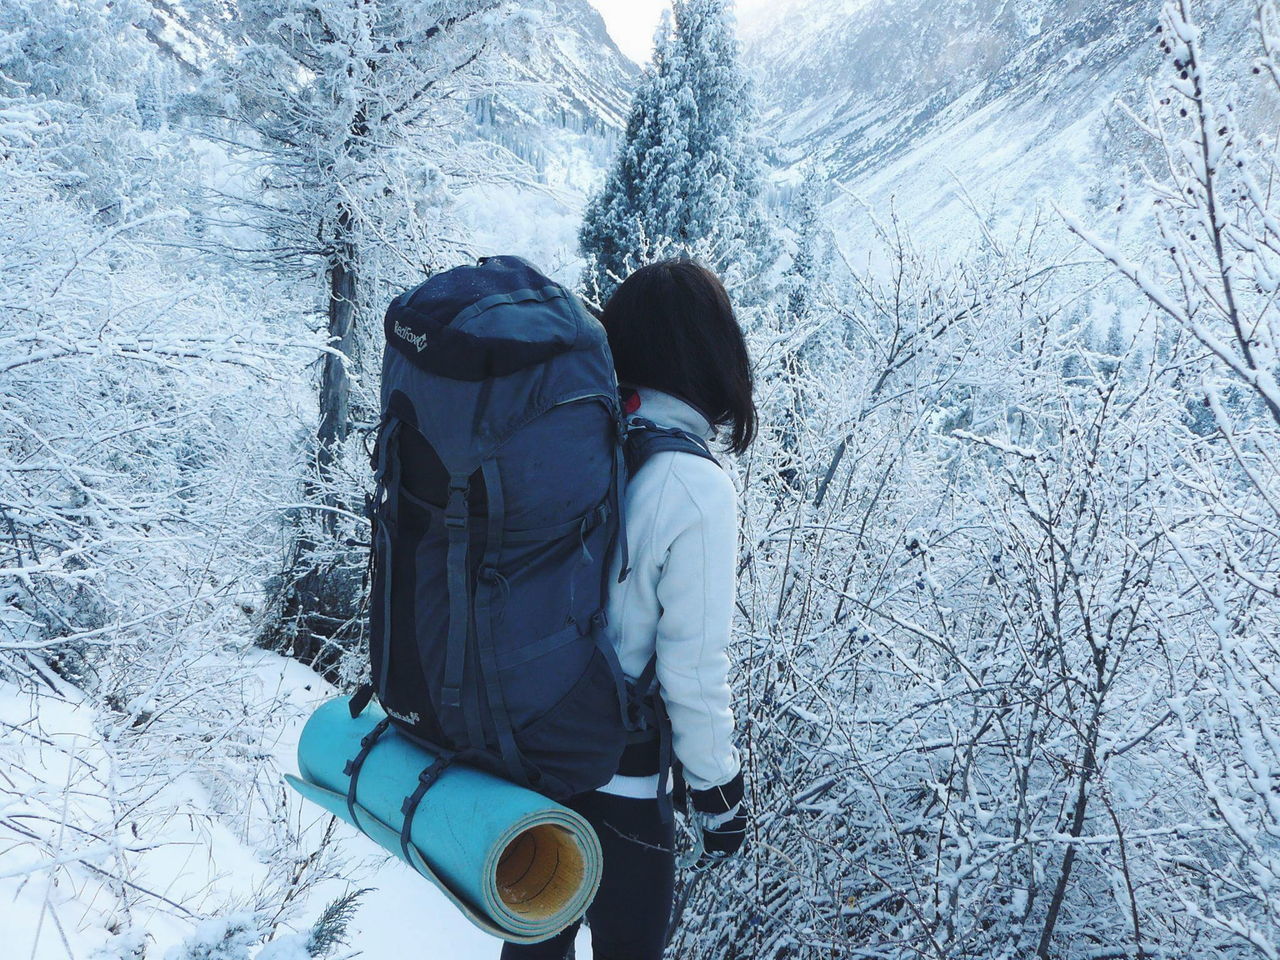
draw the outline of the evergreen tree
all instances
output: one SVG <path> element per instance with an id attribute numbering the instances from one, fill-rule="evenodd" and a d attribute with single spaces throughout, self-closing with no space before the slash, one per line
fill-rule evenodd
<path id="1" fill-rule="evenodd" d="M 828 177 L 821 164 L 809 165 L 792 207 L 791 220 L 795 231 L 794 252 L 782 283 L 785 305 L 782 323 L 792 333 L 780 365 L 784 377 L 786 404 L 778 415 L 779 445 L 783 456 L 778 475 L 787 486 L 797 490 L 802 479 L 804 458 L 800 434 L 815 405 L 810 388 L 816 367 L 821 365 L 821 345 L 815 331 L 821 320 L 820 290 L 828 276 L 831 248 L 823 213 Z"/>
<path id="2" fill-rule="evenodd" d="M 803 326 L 813 315 L 817 290 L 826 278 L 831 252 L 822 211 L 828 179 L 826 171 L 816 163 L 807 170 L 796 199 L 793 213 L 796 236 L 794 254 L 784 282 L 786 292 L 788 317 L 797 326 Z"/>
<path id="3" fill-rule="evenodd" d="M 624 141 L 603 189 L 588 205 L 580 235 L 581 249 L 587 260 L 583 281 L 588 294 L 603 303 L 622 279 L 640 265 L 661 257 L 683 254 L 700 257 L 723 275 L 731 288 L 738 288 L 768 265 L 772 244 L 759 201 L 763 164 L 755 133 L 752 87 L 740 67 L 732 14 L 726 0 L 675 0 L 673 21 L 664 17 L 656 42 L 655 52 L 633 101 Z"/>

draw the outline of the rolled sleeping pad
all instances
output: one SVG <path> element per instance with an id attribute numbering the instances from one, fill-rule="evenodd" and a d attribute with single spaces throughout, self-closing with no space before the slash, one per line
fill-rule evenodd
<path id="1" fill-rule="evenodd" d="M 579 814 L 539 794 L 460 763 L 449 764 L 422 797 L 412 815 L 407 857 L 401 845 L 404 801 L 417 790 L 420 774 L 436 757 L 390 727 L 374 743 L 357 774 L 355 821 L 349 814 L 347 796 L 350 778 L 343 770 L 361 751 L 361 741 L 386 716 L 375 704 L 353 719 L 345 697 L 320 706 L 305 725 L 298 747 L 300 778 L 287 775 L 285 780 L 304 797 L 352 825 L 425 876 L 480 929 L 513 943 L 533 943 L 548 939 L 581 917 L 598 890 L 602 867 L 601 845 L 592 828 Z"/>

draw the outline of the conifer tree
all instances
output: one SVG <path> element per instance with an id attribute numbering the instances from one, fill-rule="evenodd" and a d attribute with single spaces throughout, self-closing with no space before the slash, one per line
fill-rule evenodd
<path id="1" fill-rule="evenodd" d="M 819 163 L 807 167 L 790 214 L 795 232 L 795 247 L 781 285 L 785 300 L 784 325 L 792 334 L 780 365 L 784 376 L 786 401 L 778 415 L 779 445 L 783 455 L 778 474 L 787 487 L 797 490 L 802 479 L 804 456 L 800 437 L 802 425 L 811 414 L 814 403 L 809 386 L 821 362 L 817 331 L 821 323 L 821 289 L 828 276 L 831 251 L 823 210 L 828 178 L 825 170 Z"/>
<path id="2" fill-rule="evenodd" d="M 826 278 L 830 255 L 830 243 L 823 217 L 823 206 L 828 178 L 825 168 L 815 164 L 806 170 L 804 179 L 797 194 L 793 213 L 796 236 L 794 254 L 784 282 L 787 300 L 787 314 L 792 323 L 800 327 L 813 317 L 817 289 Z"/>
<path id="3" fill-rule="evenodd" d="M 624 277 L 641 264 L 666 256 L 683 254 L 697 256 L 722 273 L 731 287 L 741 288 L 743 279 L 755 278 L 768 263 L 772 245 L 759 200 L 764 166 L 755 133 L 752 86 L 741 69 L 731 9 L 726 0 L 675 0 L 672 19 L 663 18 L 652 58 L 634 98 L 623 144 L 602 191 L 589 203 L 580 235 L 581 249 L 587 260 L 583 281 L 588 295 L 603 302 Z"/>

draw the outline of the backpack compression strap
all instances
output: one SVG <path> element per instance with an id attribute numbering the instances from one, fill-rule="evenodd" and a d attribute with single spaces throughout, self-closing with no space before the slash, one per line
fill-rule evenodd
<path id="1" fill-rule="evenodd" d="M 495 730 L 501 755 L 509 776 L 516 783 L 527 786 L 529 782 L 514 737 L 513 727 L 499 679 L 496 654 L 492 635 L 493 621 L 492 601 L 495 588 L 503 580 L 497 566 L 503 543 L 503 530 L 505 522 L 505 503 L 498 461 L 491 458 L 483 462 L 481 467 L 487 496 L 487 524 L 485 545 L 474 602 L 477 661 L 484 685 L 490 718 Z"/>
<path id="2" fill-rule="evenodd" d="M 492 636 L 492 593 L 499 580 L 497 561 L 502 547 L 505 513 L 501 479 L 496 460 L 489 459 L 481 465 L 487 499 L 485 542 L 474 597 L 468 561 L 470 512 L 469 501 L 470 474 L 451 473 L 445 517 L 448 539 L 446 568 L 449 603 L 449 621 L 442 700 L 444 707 L 461 711 L 467 731 L 468 742 L 475 748 L 486 743 L 479 688 L 484 685 L 489 718 L 496 734 L 499 750 L 509 779 L 524 786 L 530 785 L 514 736 L 513 727 L 500 684 Z M 472 681 L 466 684 L 467 651 L 473 634 L 475 638 Z"/>
<path id="3" fill-rule="evenodd" d="M 389 529 L 379 518 L 379 512 L 384 510 L 390 524 L 394 525 L 398 518 L 400 485 L 399 474 L 398 439 L 403 422 L 398 418 L 389 416 L 379 427 L 373 458 L 375 494 L 366 496 L 365 514 L 370 524 L 371 537 L 367 578 L 375 567 L 378 554 L 382 549 L 387 569 L 382 572 L 383 590 L 381 596 L 369 600 L 381 604 L 383 632 L 391 630 L 391 596 L 393 575 L 391 560 L 392 552 Z M 387 686 L 388 658 L 384 656 L 378 677 L 360 685 L 349 702 L 351 717 L 358 717 L 368 705 L 375 693 L 383 694 Z"/>
<path id="4" fill-rule="evenodd" d="M 403 800 L 401 810 L 403 817 L 400 839 L 402 853 L 406 862 L 412 863 L 412 858 L 410 853 L 411 833 L 414 818 L 419 804 L 426 793 L 435 783 L 454 759 L 454 754 L 443 753 L 435 757 L 420 773 L 417 786 L 412 794 Z"/>
<path id="5" fill-rule="evenodd" d="M 390 726 L 390 717 L 384 717 L 374 728 L 362 738 L 360 749 L 355 757 L 347 761 L 344 767 L 344 773 L 349 779 L 346 801 L 351 823 L 363 831 L 356 810 L 358 780 L 364 763 L 373 747 Z"/>
<path id="6" fill-rule="evenodd" d="M 448 543 L 446 561 L 447 586 L 449 602 L 449 619 L 442 698 L 444 708 L 462 711 L 470 743 L 477 744 L 484 743 L 477 702 L 471 696 L 463 703 L 463 686 L 471 605 L 470 579 L 467 564 L 469 536 L 469 474 L 451 474 L 445 516 Z"/>

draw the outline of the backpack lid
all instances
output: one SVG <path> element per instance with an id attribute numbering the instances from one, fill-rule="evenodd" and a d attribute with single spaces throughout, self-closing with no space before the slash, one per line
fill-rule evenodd
<path id="1" fill-rule="evenodd" d="M 424 371 L 455 380 L 481 381 L 539 364 L 570 350 L 599 348 L 604 334 L 573 295 L 517 256 L 482 258 L 476 266 L 464 266 L 440 273 L 392 301 L 383 320 L 387 343 Z"/>

